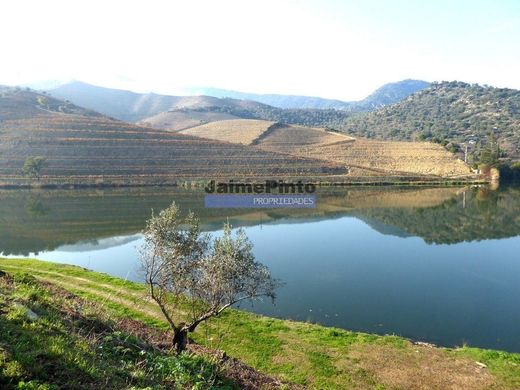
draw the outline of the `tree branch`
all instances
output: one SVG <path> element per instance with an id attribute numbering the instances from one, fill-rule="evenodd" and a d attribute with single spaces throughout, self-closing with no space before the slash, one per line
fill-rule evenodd
<path id="1" fill-rule="evenodd" d="M 221 308 L 217 309 L 215 308 L 205 313 L 195 320 L 190 324 L 183 327 L 185 329 L 189 331 L 189 332 L 193 332 L 200 323 L 212 317 L 213 316 L 217 316 L 223 311 L 234 304 L 244 300 L 249 299 L 256 298 L 267 294 L 253 294 L 246 296 L 233 300 L 233 301 L 223 305 Z"/>

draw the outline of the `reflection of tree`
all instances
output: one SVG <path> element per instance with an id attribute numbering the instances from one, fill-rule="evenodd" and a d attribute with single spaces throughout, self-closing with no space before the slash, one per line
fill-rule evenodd
<path id="1" fill-rule="evenodd" d="M 478 189 L 475 197 L 477 206 L 480 213 L 484 216 L 484 220 L 487 225 L 492 226 L 494 222 L 494 217 L 497 211 L 498 205 L 499 194 L 497 191 L 493 191 L 485 187 L 483 187 Z"/>
<path id="2" fill-rule="evenodd" d="M 377 225 L 382 223 L 397 227 L 408 233 L 422 238 L 428 243 L 445 244 L 512 237 L 520 235 L 520 189 L 513 187 L 493 191 L 486 188 L 470 189 L 459 196 L 434 207 L 422 208 L 392 208 L 368 209 L 354 212 L 359 217 L 377 229 Z"/>
<path id="3" fill-rule="evenodd" d="M 25 208 L 28 214 L 34 217 L 41 217 L 46 215 L 49 213 L 50 209 L 44 205 L 39 196 L 31 196 L 27 201 Z"/>

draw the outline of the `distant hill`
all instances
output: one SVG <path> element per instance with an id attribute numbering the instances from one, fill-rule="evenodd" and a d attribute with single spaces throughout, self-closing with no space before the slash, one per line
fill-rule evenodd
<path id="1" fill-rule="evenodd" d="M 130 122 L 146 121 L 156 127 L 157 123 L 170 123 L 170 125 L 159 125 L 158 128 L 169 128 L 175 130 L 217 120 L 239 118 L 277 120 L 304 125 L 312 125 L 326 121 L 331 122 L 330 118 L 344 118 L 347 114 L 339 111 L 351 112 L 366 111 L 397 102 L 415 92 L 427 87 L 429 83 L 416 80 L 404 80 L 399 82 L 386 84 L 361 101 L 350 102 L 306 96 L 270 94 L 266 95 L 211 88 L 192 89 L 191 92 L 201 96 L 172 96 L 150 93 L 144 94 L 97 86 L 78 81 L 73 81 L 48 90 L 51 95 L 60 99 L 68 100 L 77 105 L 94 110 L 110 117 Z M 163 112 L 176 112 L 171 120 L 164 120 Z M 175 120 L 187 124 L 185 127 L 173 124 Z M 289 109 L 289 111 L 280 111 L 280 109 Z M 220 115 L 227 112 L 227 117 Z M 196 114 L 202 111 L 206 114 Z M 158 118 L 153 118 L 157 115 L 162 115 Z M 185 113 L 178 113 L 182 109 Z"/>
<path id="2" fill-rule="evenodd" d="M 418 91 L 426 88 L 431 84 L 425 81 L 408 79 L 402 81 L 386 84 L 364 99 L 359 101 L 345 101 L 316 97 L 296 95 L 270 94 L 262 94 L 248 93 L 216 88 L 195 88 L 191 89 L 191 93 L 218 97 L 250 100 L 260 102 L 274 107 L 286 109 L 331 109 L 351 111 L 364 111 L 395 103 Z"/>
<path id="3" fill-rule="evenodd" d="M 249 93 L 223 89 L 215 88 L 193 88 L 188 91 L 194 94 L 201 94 L 224 98 L 245 99 L 260 102 L 278 108 L 295 108 L 332 109 L 344 110 L 350 108 L 351 103 L 339 100 L 308 96 L 275 94 L 263 94 Z"/>
<path id="4" fill-rule="evenodd" d="M 241 118 L 248 119 L 260 119 L 304 126 L 328 127 L 342 130 L 344 122 L 354 113 L 362 111 L 369 111 L 405 98 L 416 91 L 427 87 L 430 83 L 414 80 L 404 80 L 400 82 L 387 84 L 363 100 L 356 102 L 346 102 L 310 97 L 282 95 L 262 95 L 215 89 L 213 88 L 192 90 L 219 96 L 223 99 L 227 96 L 234 97 L 230 101 L 235 102 L 239 99 L 252 99 L 266 104 L 251 104 L 247 105 L 225 104 L 229 100 L 222 100 L 219 104 L 195 107 L 186 107 L 182 109 L 171 109 L 167 112 L 143 119 L 142 123 L 158 128 L 174 130 L 184 129 L 189 127 L 220 120 Z M 298 108 L 288 108 L 293 106 Z"/>
<path id="5" fill-rule="evenodd" d="M 279 177 L 321 177 L 333 174 L 345 174 L 346 170 L 343 165 L 312 159 L 301 158 L 257 149 L 243 145 L 220 142 L 135 125 L 111 119 L 93 111 L 29 90 L 13 88 L 5 88 L 0 91 L 0 180 L 4 183 L 24 183 L 22 167 L 28 157 L 43 156 L 49 165 L 42 170 L 43 182 L 88 184 L 97 183 L 128 185 L 169 183 L 187 180 L 196 180 L 212 178 Z"/>
<path id="6" fill-rule="evenodd" d="M 411 95 L 427 88 L 432 84 L 425 81 L 408 79 L 402 81 L 386 84 L 379 88 L 366 98 L 360 101 L 354 103 L 355 108 L 360 111 L 368 111 L 399 102 Z"/>
<path id="7" fill-rule="evenodd" d="M 231 99 L 224 99 L 208 96 L 170 96 L 151 93 L 143 94 L 117 89 L 96 86 L 78 81 L 74 81 L 47 91 L 53 96 L 57 98 L 70 101 L 77 105 L 91 109 L 111 117 L 129 122 L 136 122 L 169 110 L 196 109 L 227 106 L 246 109 L 251 108 L 259 108 L 264 105 L 260 103 Z"/>
<path id="8" fill-rule="evenodd" d="M 520 90 L 497 88 L 459 82 L 443 82 L 434 84 L 429 88 L 416 93 L 398 103 L 367 113 L 356 114 L 336 123 L 336 127 L 350 134 L 374 138 L 402 140 L 429 140 L 434 139 L 460 143 L 483 143 L 490 132 L 495 132 L 503 150 L 513 158 L 520 158 Z"/>
<path id="9" fill-rule="evenodd" d="M 57 115 L 64 114 L 74 114 L 89 117 L 102 117 L 102 115 L 94 111 L 77 106 L 71 103 L 60 100 L 44 94 L 37 93 L 27 88 L 0 86 L 0 126 L 4 121 L 24 119 L 34 117 L 44 116 L 48 114 L 53 114 Z"/>

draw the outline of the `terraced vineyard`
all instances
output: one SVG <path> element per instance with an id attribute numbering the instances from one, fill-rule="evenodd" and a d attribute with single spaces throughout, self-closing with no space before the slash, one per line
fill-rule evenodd
<path id="1" fill-rule="evenodd" d="M 4 183 L 19 180 L 22 173 L 22 168 L 27 158 L 33 156 L 44 156 L 49 164 L 42 172 L 44 182 L 53 181 L 83 184 L 87 182 L 118 184 L 150 184 L 173 183 L 183 180 L 192 180 L 213 178 L 276 177 L 293 177 L 300 176 L 317 177 L 342 174 L 347 171 L 338 164 L 296 157 L 233 144 L 198 138 L 134 125 L 110 119 L 94 112 L 34 92 L 10 89 L 3 91 L 0 100 L 0 175 Z"/>
<path id="2" fill-rule="evenodd" d="M 469 167 L 439 145 L 425 142 L 399 142 L 358 139 L 318 129 L 295 126 L 279 127 L 258 141 L 258 147 L 265 150 L 287 153 L 306 158 L 315 158 L 342 164 L 349 168 L 349 176 L 374 176 L 431 175 L 446 177 L 456 177 L 472 175 Z"/>
<path id="3" fill-rule="evenodd" d="M 348 168 L 350 177 L 404 177 L 412 175 L 419 176 L 435 176 L 455 178 L 470 176 L 472 173 L 469 167 L 440 145 L 427 142 L 405 142 L 372 140 L 351 137 L 340 133 L 325 131 L 324 129 L 282 124 L 276 122 L 246 119 L 234 119 L 214 122 L 184 130 L 181 133 L 217 140 L 243 144 L 251 144 L 262 150 L 321 160 L 340 164 Z"/>
<path id="4" fill-rule="evenodd" d="M 388 176 L 412 174 L 417 175 L 430 175 L 454 178 L 473 175 L 469 167 L 439 145 L 425 142 L 392 142 L 361 139 L 356 139 L 355 141 L 338 143 L 331 145 L 325 145 L 311 146 L 299 149 L 297 155 L 301 156 L 321 158 L 325 155 L 327 160 L 345 164 L 350 167 L 350 175 Z M 271 148 L 268 150 L 276 150 Z"/>
<path id="5" fill-rule="evenodd" d="M 238 143 L 248 145 L 260 137 L 273 126 L 276 122 L 260 120 L 246 119 L 232 119 L 213 122 L 181 131 L 180 133 L 200 137 L 222 141 Z"/>
<path id="6" fill-rule="evenodd" d="M 269 132 L 260 137 L 255 144 L 260 145 L 262 148 L 269 149 L 290 153 L 309 146 L 315 147 L 344 142 L 352 142 L 354 138 L 341 134 L 333 132 L 329 132 L 322 129 L 293 125 L 287 125 L 274 128 Z"/>

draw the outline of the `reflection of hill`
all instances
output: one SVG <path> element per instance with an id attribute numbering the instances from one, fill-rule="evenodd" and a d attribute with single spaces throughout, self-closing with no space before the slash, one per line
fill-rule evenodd
<path id="1" fill-rule="evenodd" d="M 353 213 L 374 227 L 372 221 L 398 227 L 410 235 L 422 237 L 427 243 L 446 244 L 477 240 L 505 238 L 520 235 L 520 188 L 509 187 L 496 191 L 492 191 L 482 188 L 469 190 L 450 200 L 433 207 L 395 208 L 371 208 Z"/>
<path id="2" fill-rule="evenodd" d="M 466 209 L 462 208 L 462 196 L 460 188 L 435 188 L 431 189 L 365 187 L 361 188 L 331 188 L 318 190 L 317 209 L 265 209 L 261 210 L 241 209 L 205 209 L 202 189 L 191 191 L 179 188 L 161 188 L 61 191 L 0 191 L 0 252 L 7 254 L 22 254 L 54 249 L 59 246 L 135 234 L 142 230 L 152 208 L 158 210 L 167 207 L 174 199 L 183 210 L 191 209 L 199 215 L 205 230 L 217 230 L 228 217 L 234 226 L 242 226 L 281 222 L 285 223 L 311 221 L 352 215 L 364 220 L 381 233 L 399 236 L 416 235 L 422 237 L 428 242 L 439 243 L 512 236 L 520 233 L 520 190 L 510 189 L 498 192 L 471 190 L 466 192 Z"/>
<path id="3" fill-rule="evenodd" d="M 58 246 L 83 241 L 137 233 L 142 230 L 153 209 L 164 209 L 175 199 L 183 209 L 191 209 L 198 212 L 203 210 L 208 218 L 217 217 L 217 211 L 203 208 L 203 198 L 190 192 L 177 189 L 159 190 L 150 188 L 135 190 L 116 190 L 98 191 L 94 190 L 76 191 L 8 191 L 0 192 L 0 250 L 7 254 L 27 254 L 31 252 L 54 249 Z"/>

